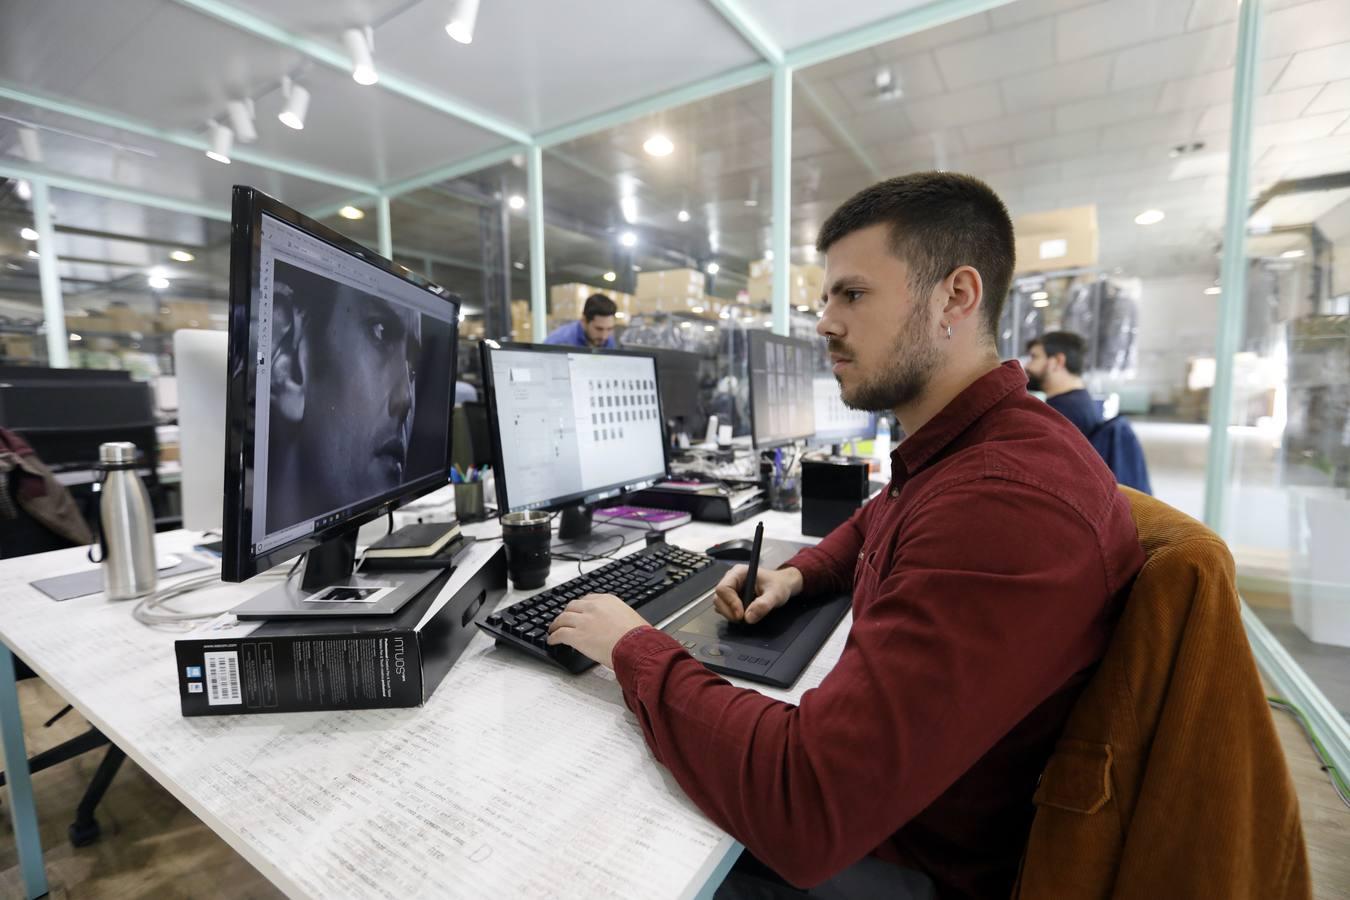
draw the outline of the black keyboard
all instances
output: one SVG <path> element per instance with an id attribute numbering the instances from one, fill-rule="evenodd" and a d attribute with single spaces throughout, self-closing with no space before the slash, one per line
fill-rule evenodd
<path id="1" fill-rule="evenodd" d="M 572 580 L 480 618 L 476 624 L 503 644 L 520 649 L 540 659 L 556 663 L 575 675 L 595 665 L 594 661 L 566 645 L 548 646 L 546 639 L 550 622 L 573 600 L 590 593 L 609 593 L 617 595 L 654 625 L 710 592 L 730 566 L 704 555 L 666 544 L 654 544 Z"/>

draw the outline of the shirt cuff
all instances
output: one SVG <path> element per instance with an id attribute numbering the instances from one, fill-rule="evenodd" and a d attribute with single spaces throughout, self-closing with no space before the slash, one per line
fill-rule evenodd
<path id="1" fill-rule="evenodd" d="M 663 650 L 672 649 L 683 650 L 682 645 L 669 635 L 649 625 L 643 625 L 632 629 L 622 636 L 613 648 L 612 657 L 615 675 L 626 697 L 631 693 L 636 693 L 638 672 L 642 662 L 648 657 Z"/>
<path id="2" fill-rule="evenodd" d="M 835 574 L 832 570 L 834 559 L 818 547 L 811 547 L 800 551 L 779 568 L 791 567 L 800 570 L 803 580 L 803 595 L 811 596 L 826 593 L 829 585 L 835 582 Z"/>

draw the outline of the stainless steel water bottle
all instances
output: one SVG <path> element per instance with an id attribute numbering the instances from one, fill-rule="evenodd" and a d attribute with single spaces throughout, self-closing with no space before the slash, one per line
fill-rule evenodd
<path id="1" fill-rule="evenodd" d="M 110 601 L 132 599 L 152 593 L 157 585 L 156 561 L 154 549 L 154 520 L 148 493 L 136 470 L 136 446 L 129 442 L 101 443 L 99 450 L 99 468 L 105 475 L 100 494 L 99 511 L 105 594 Z"/>

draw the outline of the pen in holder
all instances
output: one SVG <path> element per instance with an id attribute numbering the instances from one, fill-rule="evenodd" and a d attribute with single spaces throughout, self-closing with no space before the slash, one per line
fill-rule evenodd
<path id="1" fill-rule="evenodd" d="M 775 449 L 773 456 L 773 464 L 769 482 L 769 503 L 772 510 L 792 512 L 801 509 L 801 492 L 799 456 L 795 455 L 790 459 L 786 459 L 782 449 Z"/>
<path id="2" fill-rule="evenodd" d="M 450 474 L 454 492 L 456 517 L 462 522 L 476 521 L 485 518 L 483 470 L 471 467 L 465 472 L 461 472 L 456 465 Z"/>

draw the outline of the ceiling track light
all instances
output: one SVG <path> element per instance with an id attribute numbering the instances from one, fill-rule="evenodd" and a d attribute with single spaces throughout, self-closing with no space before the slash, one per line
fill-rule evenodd
<path id="1" fill-rule="evenodd" d="M 351 59 L 353 80 L 362 85 L 372 85 L 378 82 L 378 75 L 373 58 L 373 28 L 350 28 L 343 31 L 342 41 Z"/>
<path id="2" fill-rule="evenodd" d="M 890 67 L 882 67 L 873 78 L 877 97 L 882 100 L 895 100 L 903 97 L 903 91 L 898 84 Z"/>
<path id="3" fill-rule="evenodd" d="M 213 160 L 227 165 L 231 163 L 230 155 L 234 137 L 234 132 L 230 127 L 212 120 L 209 124 L 209 148 L 206 152 L 207 157 Z"/>
<path id="4" fill-rule="evenodd" d="M 226 110 L 235 139 L 242 143 L 251 143 L 257 139 L 254 104 L 252 98 L 246 98 L 242 100 L 232 100 L 227 103 Z"/>
<path id="5" fill-rule="evenodd" d="M 24 156 L 30 163 L 40 164 L 44 162 L 39 133 L 36 129 L 28 127 L 20 127 L 18 131 L 20 144 Z"/>
<path id="6" fill-rule="evenodd" d="M 479 6 L 479 0 L 455 0 L 451 8 L 451 13 L 445 28 L 446 33 L 456 42 L 467 45 L 472 43 Z"/>
<path id="7" fill-rule="evenodd" d="M 283 79 L 282 89 L 285 100 L 285 105 L 278 118 L 284 125 L 295 130 L 303 130 L 311 94 L 306 88 L 287 77 Z"/>
<path id="8" fill-rule="evenodd" d="M 677 222 L 686 223 L 690 221 L 691 215 L 687 209 L 680 209 L 677 214 Z"/>

